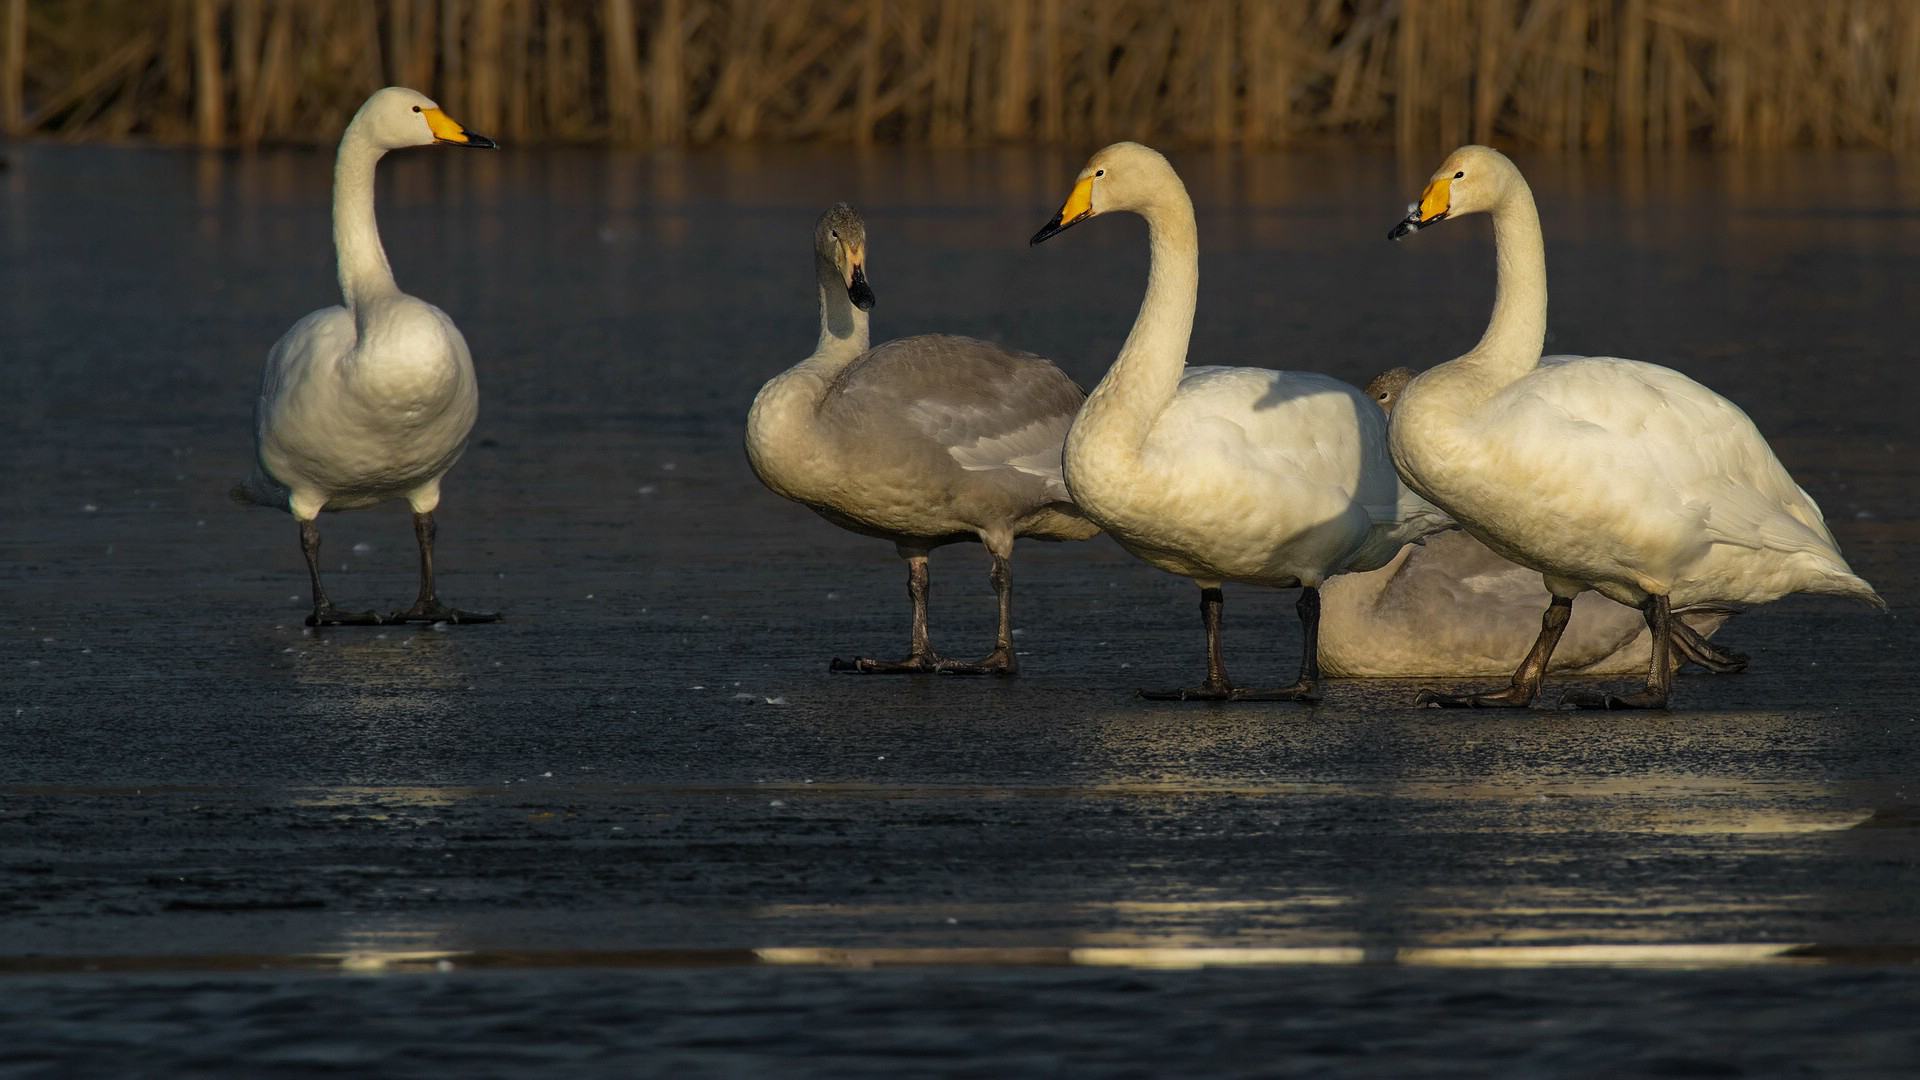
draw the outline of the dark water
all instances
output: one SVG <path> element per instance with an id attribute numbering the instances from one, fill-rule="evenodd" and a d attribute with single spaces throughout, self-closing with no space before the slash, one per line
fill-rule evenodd
<path id="1" fill-rule="evenodd" d="M 1681 678 L 1671 713 L 1466 715 L 1407 709 L 1414 683 L 1332 681 L 1320 706 L 1148 706 L 1131 689 L 1194 677 L 1201 659 L 1191 586 L 1136 564 L 1108 542 L 1021 549 L 1015 560 L 1023 676 L 1014 682 L 828 676 L 828 656 L 905 651 L 904 575 L 886 545 L 845 534 L 758 488 L 738 448 L 745 407 L 760 382 L 809 351 L 816 329 L 807 240 L 819 209 L 847 197 L 867 211 L 877 338 L 942 329 L 1047 352 L 1089 385 L 1119 347 L 1144 283 L 1144 231 L 1134 219 L 1098 220 L 1031 252 L 1024 241 L 1059 205 L 1080 160 L 1039 153 L 742 152 L 650 157 L 555 151 L 396 154 L 383 166 L 382 229 L 400 281 L 462 324 L 482 372 L 483 418 L 441 505 L 442 595 L 509 614 L 499 626 L 304 630 L 305 582 L 292 523 L 224 499 L 249 458 L 249 407 L 265 349 L 296 317 L 333 299 L 326 155 L 291 151 L 246 158 L 34 145 L 0 171 L 0 581 L 0 1074 L 895 1075 L 1900 1075 L 1920 1063 L 1920 708 L 1913 703 L 1918 371 L 1908 323 L 1920 304 L 1920 171 L 1873 156 L 1524 161 L 1546 218 L 1555 351 L 1616 353 L 1678 366 L 1743 405 L 1824 509 L 1853 565 L 1890 600 L 1891 617 L 1801 597 L 1740 617 L 1719 638 L 1755 657 L 1742 676 Z M 1204 272 L 1195 359 L 1311 368 L 1350 378 L 1448 359 L 1476 339 L 1491 299 L 1491 249 L 1482 220 L 1384 242 L 1432 163 L 1329 154 L 1176 157 L 1199 206 Z M 413 594 L 412 536 L 401 507 L 323 519 L 330 590 L 344 606 L 401 606 Z M 935 555 L 935 645 L 955 656 L 986 651 L 993 612 L 980 551 Z M 1235 673 L 1288 672 L 1298 651 L 1291 596 L 1230 590 L 1226 638 Z"/>

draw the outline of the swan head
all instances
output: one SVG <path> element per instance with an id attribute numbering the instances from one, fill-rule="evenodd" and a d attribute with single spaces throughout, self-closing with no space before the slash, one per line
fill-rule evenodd
<path id="1" fill-rule="evenodd" d="M 871 310 L 876 300 L 865 276 L 865 223 L 857 210 L 845 203 L 838 203 L 826 210 L 817 222 L 815 234 L 815 250 L 817 259 L 833 269 L 846 289 L 851 302 L 862 311 Z"/>
<path id="2" fill-rule="evenodd" d="M 1519 175 L 1518 170 L 1506 156 L 1488 146 L 1468 145 L 1455 150 L 1435 172 L 1416 203 L 1409 204 L 1409 214 L 1389 232 L 1389 239 L 1397 240 L 1445 219 L 1494 209 L 1503 199 L 1512 180 Z"/>
<path id="3" fill-rule="evenodd" d="M 433 100 L 418 92 L 404 87 L 387 87 L 376 92 L 363 104 L 349 125 L 349 130 L 358 133 L 383 150 L 439 143 L 489 149 L 499 148 L 493 140 L 468 130 L 441 110 Z"/>
<path id="4" fill-rule="evenodd" d="M 1365 387 L 1365 393 L 1376 401 L 1384 411 L 1390 415 L 1397 400 L 1406 385 L 1414 379 L 1416 374 L 1411 368 L 1398 367 L 1375 376 Z"/>
<path id="5" fill-rule="evenodd" d="M 1030 244 L 1035 245 L 1084 220 L 1111 211 L 1139 211 L 1154 203 L 1170 182 L 1176 186 L 1181 186 L 1173 167 L 1159 152 L 1135 142 L 1120 142 L 1108 146 L 1095 153 L 1082 169 L 1065 204 L 1031 239 Z"/>

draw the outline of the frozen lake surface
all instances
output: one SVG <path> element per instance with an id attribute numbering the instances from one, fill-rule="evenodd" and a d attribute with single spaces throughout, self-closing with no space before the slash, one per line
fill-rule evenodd
<path id="1" fill-rule="evenodd" d="M 1853 566 L 1889 599 L 1892 616 L 1800 597 L 1737 618 L 1716 639 L 1753 655 L 1743 675 L 1680 677 L 1671 713 L 1459 714 L 1409 708 L 1417 683 L 1331 680 L 1319 706 L 1145 704 L 1132 690 L 1197 678 L 1201 644 L 1192 585 L 1137 564 L 1110 542 L 1020 548 L 1014 563 L 1022 677 L 1009 681 L 829 675 L 829 657 L 905 653 L 904 571 L 888 545 L 840 531 L 758 486 L 739 447 L 746 405 L 761 382 L 809 352 L 818 329 L 808 247 L 817 212 L 847 198 L 868 215 L 875 337 L 962 332 L 1045 353 L 1090 386 L 1125 337 L 1145 279 L 1145 230 L 1131 217 L 1095 222 L 1034 251 L 1025 240 L 1060 204 L 1082 159 L 1071 153 L 770 150 L 648 156 L 561 150 L 396 153 L 383 164 L 381 226 L 401 287 L 444 307 L 467 333 L 482 377 L 482 417 L 440 509 L 441 595 L 508 616 L 496 626 L 305 629 L 306 581 L 291 519 L 229 504 L 225 489 L 249 467 L 251 404 L 266 347 L 299 316 L 336 298 L 326 210 L 331 156 L 292 149 L 248 157 L 44 145 L 12 148 L 0 177 L 0 583 L 0 1076 L 359 1074 L 804 1075 L 1899 1075 L 1920 1063 L 1920 706 L 1915 705 L 1920 377 L 1910 319 L 1920 308 L 1920 172 L 1867 154 L 1629 161 L 1522 158 L 1546 221 L 1553 351 L 1619 354 L 1678 367 L 1741 404 L 1823 508 Z M 1249 157 L 1174 154 L 1198 205 L 1203 259 L 1194 360 L 1319 369 L 1358 383 L 1385 367 L 1443 362 L 1476 341 L 1492 298 L 1491 238 L 1481 218 L 1386 243 L 1433 162 L 1319 152 Z M 404 505 L 322 518 L 329 591 L 343 607 L 396 608 L 413 597 L 414 549 Z M 1299 649 L 1292 594 L 1229 588 L 1225 646 L 1237 677 L 1290 676 Z M 934 554 L 934 645 L 966 659 L 991 645 L 993 605 L 978 547 Z"/>

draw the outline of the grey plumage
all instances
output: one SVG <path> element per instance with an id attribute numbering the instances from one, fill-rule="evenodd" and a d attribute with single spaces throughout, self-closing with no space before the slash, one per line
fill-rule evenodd
<path id="1" fill-rule="evenodd" d="M 857 213 L 842 203 L 824 213 L 815 229 L 815 265 L 821 300 L 821 338 L 813 355 L 764 385 L 748 417 L 747 452 L 756 474 L 772 491 L 808 506 L 843 528 L 892 541 L 909 566 L 909 584 L 915 607 L 912 654 L 898 664 L 858 660 L 859 671 L 948 671 L 1010 673 L 1016 668 L 1010 640 L 1010 555 L 1014 538 L 1085 539 L 1099 531 L 1074 507 L 1062 478 L 1062 444 L 1085 395 L 1064 373 L 1043 358 L 984 341 L 949 335 L 921 335 L 866 349 L 872 295 L 864 275 L 865 228 Z M 926 640 L 927 553 L 938 545 L 980 541 L 994 557 L 992 580 L 1001 602 L 1000 634 L 994 652 L 978 666 L 939 661 Z"/>

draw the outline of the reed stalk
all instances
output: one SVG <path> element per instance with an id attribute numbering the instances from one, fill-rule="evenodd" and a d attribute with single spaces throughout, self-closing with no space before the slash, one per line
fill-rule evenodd
<path id="1" fill-rule="evenodd" d="M 1160 143 L 1268 146 L 1309 139 L 1373 138 L 1418 151 L 1471 140 L 1556 149 L 1827 146 L 1920 150 L 1920 0 L 1040 0 L 0 0 L 0 132 L 72 139 L 130 138 L 209 145 L 331 141 L 363 96 L 385 82 L 428 91 L 474 127 L 509 138 L 641 146 L 769 140 L 902 141 L 954 146 L 1004 142 L 1086 145 L 1126 136 Z"/>

